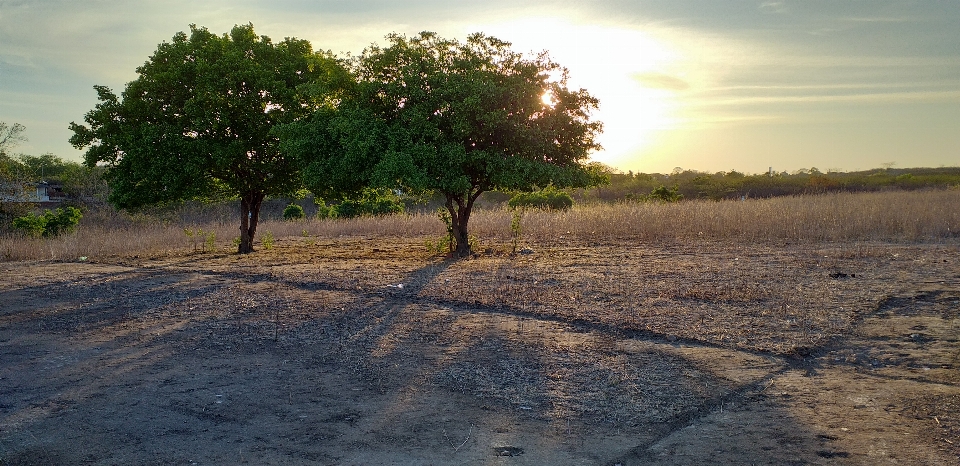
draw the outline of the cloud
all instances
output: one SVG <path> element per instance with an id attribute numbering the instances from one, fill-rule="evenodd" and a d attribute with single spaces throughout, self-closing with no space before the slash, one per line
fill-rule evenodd
<path id="1" fill-rule="evenodd" d="M 691 87 L 689 83 L 680 78 L 665 74 L 654 72 L 647 72 L 643 73 L 634 73 L 631 77 L 641 85 L 648 88 L 669 90 L 676 91 L 683 91 L 687 90 Z"/>
<path id="2" fill-rule="evenodd" d="M 785 2 L 781 1 L 767 1 L 763 2 L 759 5 L 759 9 L 766 12 L 778 13 L 782 13 L 787 10 Z"/>
<path id="3" fill-rule="evenodd" d="M 856 23 L 898 23 L 921 22 L 921 19 L 912 17 L 850 17 L 843 20 Z"/>

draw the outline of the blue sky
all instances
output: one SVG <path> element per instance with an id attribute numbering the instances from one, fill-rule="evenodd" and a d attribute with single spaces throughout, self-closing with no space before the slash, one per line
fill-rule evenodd
<path id="1" fill-rule="evenodd" d="M 515 51 L 528 52 L 547 50 L 556 61 L 569 68 L 574 83 L 599 97 L 602 106 L 594 117 L 604 122 L 603 149 L 593 158 L 625 171 L 668 172 L 676 167 L 706 171 L 735 169 L 752 173 L 816 167 L 822 170 L 853 170 L 873 168 L 892 163 L 899 167 L 960 165 L 960 1 L 842 1 L 838 0 L 768 1 L 514 1 L 461 2 L 439 1 L 246 1 L 0 0 L 0 121 L 25 124 L 28 140 L 17 151 L 35 155 L 49 152 L 76 161 L 82 154 L 68 145 L 68 126 L 97 103 L 93 85 L 106 85 L 119 92 L 159 44 L 195 23 L 221 34 L 236 24 L 253 23 L 258 33 L 277 39 L 292 36 L 310 40 L 315 48 L 355 54 L 390 32 L 413 34 L 425 30 L 460 39 L 479 31 L 513 42 Z"/>

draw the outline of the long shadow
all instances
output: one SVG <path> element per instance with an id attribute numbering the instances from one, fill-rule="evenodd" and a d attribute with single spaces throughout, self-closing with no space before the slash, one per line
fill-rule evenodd
<path id="1" fill-rule="evenodd" d="M 375 329 L 365 328 L 361 331 L 380 336 L 391 334 L 405 307 L 413 305 L 435 308 L 440 307 L 449 311 L 446 321 L 435 323 L 448 327 L 461 317 L 468 315 L 481 315 L 492 320 L 498 317 L 503 317 L 561 324 L 566 332 L 606 334 L 621 339 L 637 340 L 671 347 L 683 345 L 728 350 L 756 356 L 773 357 L 785 364 L 756 381 L 726 388 L 713 395 L 699 396 L 698 401 L 686 404 L 683 410 L 665 418 L 657 418 L 655 425 L 648 424 L 648 440 L 627 450 L 627 454 L 619 454 L 617 461 L 626 464 L 632 460 L 645 461 L 651 459 L 646 452 L 650 446 L 725 404 L 755 392 L 775 378 L 798 364 L 797 358 L 772 354 L 768 352 L 739 350 L 707 342 L 692 340 L 680 340 L 652 332 L 621 329 L 612 325 L 579 319 L 567 319 L 556 316 L 545 316 L 507 305 L 495 306 L 468 305 L 454 298 L 448 299 L 424 298 L 419 296 L 426 286 L 454 263 L 446 262 L 439 266 L 430 266 L 415 271 L 403 283 L 411 283 L 403 289 L 391 290 L 378 308 L 370 311 L 376 316 Z M 491 365 L 527 360 L 529 368 L 543 372 L 544 365 L 531 360 L 530 355 L 539 353 L 530 346 L 516 346 L 506 351 L 500 361 L 479 361 Z M 453 360 L 432 368 L 430 373 L 410 372 L 406 378 L 393 374 L 395 385 L 404 386 L 421 384 L 424 377 L 436 378 L 464 360 Z M 447 349 L 455 345 L 460 347 L 457 353 L 461 355 L 484 353 L 489 340 L 503 337 L 495 334 L 488 334 L 487 344 L 481 341 L 466 345 L 447 343 Z M 573 393 L 561 393 L 557 395 L 543 395 L 545 409 L 562 404 L 561 398 L 574 397 Z M 656 358 L 681 361 L 678 365 L 685 365 L 675 351 L 653 350 L 646 353 Z M 366 348 L 367 360 L 383 359 L 382 355 L 373 356 L 373 348 Z M 475 383 L 491 383 L 482 377 L 468 382 Z M 336 289 L 328 286 L 310 286 L 309 289 Z M 687 390 L 682 396 L 692 397 L 696 390 Z M 716 386 L 729 385 L 720 380 L 713 380 Z M 513 411 L 529 408 L 524 406 L 513 406 Z M 510 405 L 509 400 L 501 399 L 497 401 Z M 674 388 L 679 393 L 685 391 L 681 388 Z M 532 414 L 521 412 L 521 417 Z M 407 341 L 412 347 L 416 342 Z"/>
<path id="2" fill-rule="evenodd" d="M 172 266 L 90 275 L 80 280 L 0 292 L 0 455 L 0 463 L 15 464 L 29 456 L 72 462 L 141 462 L 146 457 L 166 462 L 189 461 L 195 452 L 205 452 L 207 462 L 231 463 L 239 460 L 338 463 L 362 456 L 357 452 L 390 451 L 418 441 L 431 448 L 474 454 L 487 449 L 472 426 L 460 450 L 460 438 L 423 439 L 417 434 L 470 422 L 506 433 L 485 435 L 483 442 L 532 441 L 509 426 L 541 426 L 544 438 L 561 436 L 595 438 L 594 432 L 626 432 L 606 454 L 590 458 L 600 464 L 641 464 L 656 460 L 649 448 L 726 405 L 759 394 L 772 379 L 806 364 L 815 370 L 824 347 L 803 358 L 740 350 L 700 341 L 668 339 L 667 335 L 621 329 L 606 323 L 541 315 L 512 306 L 475 306 L 455 298 L 439 299 L 420 295 L 456 261 L 443 261 L 416 268 L 394 287 L 360 290 L 329 280 L 293 280 L 254 270 L 213 271 Z M 355 305 L 342 309 L 307 308 L 302 319 L 284 329 L 285 334 L 301 337 L 278 341 L 263 327 L 238 333 L 237 321 L 223 318 L 229 303 L 206 302 L 196 313 L 181 309 L 195 300 L 216 300 L 227 287 L 272 283 L 315 293 L 336 292 L 351 296 Z M 677 350 L 698 347 L 776 360 L 779 366 L 748 382 L 733 382 Z M 578 449 L 576 445 L 552 443 L 545 438 L 539 447 L 557 449 L 549 453 L 527 445 L 499 445 L 526 449 L 527 458 Z M 786 413 L 773 411 L 797 435 L 816 439 L 817 433 Z M 48 303 L 29 312 L 21 301 L 14 313 L 2 305 L 32 293 Z M 656 400 L 674 397 L 678 411 L 652 414 Z M 438 391 L 452 395 L 453 406 L 431 407 L 428 398 Z M 772 461 L 799 447 L 785 445 L 752 462 Z M 146 318 L 167 311 L 182 313 L 165 325 Z M 598 377 L 609 382 L 593 393 L 579 390 Z M 270 320 L 270 314 L 254 307 L 243 319 Z M 403 453 L 413 460 L 432 453 L 416 450 Z M 636 342 L 648 345 L 630 352 L 620 346 Z M 491 449 L 484 464 L 499 464 Z M 131 433 L 128 419 L 136 419 L 141 426 Z M 127 333 L 110 332 L 125 324 L 131 328 Z M 422 360 L 425 354 L 440 355 L 437 360 Z M 503 420 L 502 426 L 480 415 Z M 568 338 L 561 348 L 554 338 Z M 64 439 L 63 429 L 75 429 Z M 600 346 L 605 337 L 613 346 Z M 590 412 L 590 403 L 603 407 Z"/>

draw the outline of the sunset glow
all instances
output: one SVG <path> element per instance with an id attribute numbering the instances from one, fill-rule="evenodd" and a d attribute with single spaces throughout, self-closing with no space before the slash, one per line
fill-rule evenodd
<path id="1" fill-rule="evenodd" d="M 680 57 L 679 52 L 667 43 L 641 31 L 577 23 L 559 18 L 532 17 L 491 24 L 477 24 L 474 29 L 483 30 L 492 35 L 510 40 L 517 51 L 533 53 L 548 50 L 551 58 L 570 70 L 570 87 L 585 88 L 602 102 L 594 117 L 604 123 L 604 132 L 598 140 L 605 150 L 595 155 L 595 159 L 612 166 L 622 166 L 634 163 L 631 159 L 648 147 L 657 131 L 673 128 L 678 124 L 678 93 L 687 86 L 682 79 L 671 74 Z M 630 47 L 616 47 L 615 44 L 630 44 Z"/>
<path id="2" fill-rule="evenodd" d="M 0 98 L 0 121 L 25 124 L 29 140 L 19 148 L 26 153 L 53 153 L 75 161 L 81 154 L 67 144 L 69 121 L 77 121 L 97 102 L 93 85 L 106 85 L 119 92 L 158 45 L 194 23 L 218 32 L 252 21 L 258 32 L 278 40 L 290 36 L 309 40 L 316 48 L 354 56 L 389 33 L 412 35 L 424 30 L 460 40 L 477 31 L 512 43 L 513 51 L 534 54 L 546 51 L 555 62 L 569 70 L 569 86 L 586 90 L 601 102 L 593 117 L 604 124 L 600 150 L 592 158 L 625 171 L 668 172 L 677 167 L 708 171 L 735 169 L 752 173 L 815 167 L 840 170 L 866 169 L 892 163 L 900 167 L 960 165 L 960 45 L 960 12 L 952 2 L 835 2 L 825 3 L 752 1 L 710 2 L 645 1 L 641 2 L 519 3 L 496 0 L 479 4 L 424 2 L 382 3 L 303 2 L 252 2 L 199 7 L 185 0 L 128 2 L 107 0 L 84 6 L 40 2 L 0 3 Z M 71 25 L 49 35 L 33 33 L 48 24 Z"/>

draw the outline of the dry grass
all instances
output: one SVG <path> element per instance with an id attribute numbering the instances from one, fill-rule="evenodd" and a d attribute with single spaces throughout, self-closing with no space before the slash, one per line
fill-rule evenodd
<path id="1" fill-rule="evenodd" d="M 636 239 L 647 241 L 690 239 L 733 240 L 747 242 L 897 241 L 903 242 L 935 241 L 955 237 L 960 229 L 960 212 L 955 207 L 960 201 L 960 191 L 932 191 L 837 194 L 738 201 L 696 201 L 673 204 L 633 204 L 603 205 L 574 209 L 566 213 L 534 212 L 525 217 L 524 229 L 528 236 L 544 239 L 567 232 L 574 237 L 600 239 L 605 238 Z"/>
<path id="2" fill-rule="evenodd" d="M 842 194 L 719 202 L 694 201 L 671 204 L 626 204 L 579 206 L 567 212 L 529 211 L 523 217 L 523 237 L 526 242 L 571 241 L 601 243 L 616 241 L 666 242 L 691 240 L 732 241 L 741 244 L 887 241 L 900 243 L 943 242 L 956 238 L 960 227 L 960 190 Z M 202 242 L 184 235 L 184 228 L 199 229 L 216 234 L 216 250 L 226 252 L 234 250 L 232 239 L 237 236 L 237 225 L 229 214 L 222 211 L 198 211 L 194 209 L 171 219 L 124 215 L 110 212 L 87 214 L 76 234 L 50 239 L 32 239 L 12 234 L 0 235 L 0 260 L 76 260 L 80 257 L 100 257 L 112 255 L 146 255 L 188 252 L 203 246 Z M 377 218 L 291 222 L 268 220 L 260 223 L 258 234 L 261 239 L 268 233 L 276 238 L 303 236 L 305 242 L 346 236 L 378 238 L 435 238 L 444 235 L 444 226 L 436 216 L 428 213 Z M 470 232 L 481 240 L 482 247 L 505 246 L 510 242 L 511 214 L 504 210 L 477 210 L 471 219 Z"/>

